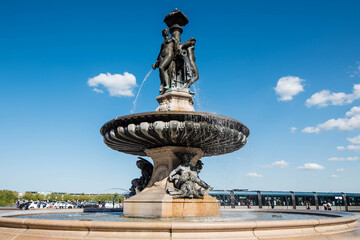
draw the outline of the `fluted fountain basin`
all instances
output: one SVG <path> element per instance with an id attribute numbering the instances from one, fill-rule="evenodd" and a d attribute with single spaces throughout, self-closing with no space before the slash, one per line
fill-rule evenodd
<path id="1" fill-rule="evenodd" d="M 171 111 L 169 112 L 151 112 L 128 115 L 116 118 L 104 124 L 100 131 L 104 139 L 105 144 L 112 149 L 129 154 L 140 156 L 146 156 L 145 150 L 165 146 L 174 146 L 198 148 L 202 149 L 204 156 L 211 156 L 225 154 L 233 152 L 241 148 L 246 144 L 246 140 L 250 133 L 248 128 L 240 122 L 230 118 L 215 114 L 199 112 Z"/>

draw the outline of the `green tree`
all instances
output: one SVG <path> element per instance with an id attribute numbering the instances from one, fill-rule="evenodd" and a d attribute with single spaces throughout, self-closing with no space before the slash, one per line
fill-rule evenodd
<path id="1" fill-rule="evenodd" d="M 0 206 L 4 207 L 5 206 L 13 206 L 15 203 L 16 199 L 18 199 L 18 193 L 13 191 L 7 190 L 0 190 Z"/>
<path id="2" fill-rule="evenodd" d="M 113 196 L 113 201 L 117 203 L 119 200 L 122 202 L 124 201 L 125 197 L 124 195 L 121 195 L 117 193 L 116 192 Z"/>
<path id="3" fill-rule="evenodd" d="M 68 194 L 64 194 L 62 198 L 63 201 L 66 201 L 73 200 L 73 197 L 72 196 Z"/>
<path id="4" fill-rule="evenodd" d="M 30 193 L 25 193 L 22 198 L 29 201 L 32 200 L 36 199 L 35 198 L 34 194 Z"/>
<path id="5" fill-rule="evenodd" d="M 94 196 L 93 195 L 92 201 L 113 201 L 113 194 L 99 194 Z"/>
<path id="6" fill-rule="evenodd" d="M 46 200 L 45 199 L 45 195 L 39 193 L 35 193 L 37 194 L 34 194 L 34 199 L 31 200 L 37 201 L 39 199 L 42 201 Z"/>
<path id="7" fill-rule="evenodd" d="M 118 193 L 115 193 L 113 196 L 113 202 L 117 202 L 119 198 L 120 197 Z"/>
<path id="8" fill-rule="evenodd" d="M 54 193 L 50 193 L 52 194 L 48 194 L 46 197 L 46 199 L 50 200 L 51 201 L 55 201 L 56 199 L 56 194 Z"/>

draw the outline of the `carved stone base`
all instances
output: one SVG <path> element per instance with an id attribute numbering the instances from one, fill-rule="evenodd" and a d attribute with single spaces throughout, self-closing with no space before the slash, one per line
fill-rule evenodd
<path id="1" fill-rule="evenodd" d="M 171 171 L 181 164 L 181 160 L 175 155 L 178 153 L 188 153 L 194 155 L 189 163 L 193 166 L 195 166 L 197 162 L 203 155 L 203 151 L 199 148 L 184 147 L 172 146 L 166 146 L 150 149 L 146 149 L 145 152 L 154 162 L 154 167 L 152 176 L 146 188 L 152 187 L 156 182 L 159 182 L 168 177 Z"/>
<path id="2" fill-rule="evenodd" d="M 166 183 L 166 178 L 158 185 L 144 190 L 140 193 L 126 200 L 125 199 L 123 216 L 130 217 L 146 217 L 150 218 L 167 217 L 176 217 L 199 216 L 215 216 L 219 214 L 219 202 L 215 199 L 208 195 L 204 195 L 204 199 L 175 199 L 165 192 L 164 186 Z"/>
<path id="3" fill-rule="evenodd" d="M 173 91 L 166 93 L 156 97 L 157 100 L 160 105 L 159 106 L 156 110 L 157 112 L 170 111 L 195 111 L 194 107 L 193 106 L 194 102 L 192 97 L 189 93 L 176 91 Z"/>
<path id="4" fill-rule="evenodd" d="M 185 153 L 193 155 L 190 164 L 194 166 L 199 159 L 204 155 L 200 148 L 194 148 L 170 146 L 156 148 L 145 150 L 146 154 L 154 160 L 154 168 L 152 176 L 146 188 L 138 194 L 126 200 L 124 206 L 124 216 L 129 217 L 147 217 L 151 218 L 162 217 L 198 216 L 205 216 L 218 215 L 219 203 L 217 200 L 206 194 L 203 199 L 175 199 L 170 195 L 166 193 L 167 179 L 171 171 L 177 167 L 180 164 L 181 160 L 177 157 L 178 153 Z"/>

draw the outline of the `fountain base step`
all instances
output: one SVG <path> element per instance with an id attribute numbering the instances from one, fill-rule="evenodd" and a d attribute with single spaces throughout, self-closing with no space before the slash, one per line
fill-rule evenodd
<path id="1" fill-rule="evenodd" d="M 219 214 L 219 202 L 215 199 L 208 195 L 204 195 L 204 199 L 175 199 L 171 196 L 165 192 L 163 188 L 154 186 L 150 188 L 146 189 L 140 193 L 124 201 L 124 216 L 129 217 L 144 217 L 148 218 L 171 217 L 180 217 L 203 216 L 215 216 Z"/>

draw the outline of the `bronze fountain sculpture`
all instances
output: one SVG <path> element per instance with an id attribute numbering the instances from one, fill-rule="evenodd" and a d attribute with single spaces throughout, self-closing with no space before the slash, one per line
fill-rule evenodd
<path id="1" fill-rule="evenodd" d="M 193 94 L 190 90 L 191 85 L 199 79 L 199 75 L 194 54 L 196 40 L 192 38 L 182 43 L 181 39 L 182 27 L 188 24 L 188 18 L 180 11 L 176 9 L 165 17 L 164 21 L 169 29 L 165 28 L 162 32 L 164 39 L 156 62 L 152 65 L 153 69 L 159 68 L 160 82 L 160 95 L 156 98 L 160 106 L 154 112 L 140 113 L 119 117 L 104 124 L 100 131 L 104 139 L 105 144 L 114 150 L 138 156 L 147 156 L 153 159 L 154 165 L 142 158 L 136 163 L 142 172 L 142 177 L 132 180 L 131 197 L 125 201 L 124 216 L 135 217 L 165 217 L 218 215 L 219 204 L 217 200 L 209 196 L 208 192 L 212 189 L 209 185 L 199 178 L 198 174 L 202 168 L 201 157 L 220 155 L 235 151 L 244 146 L 249 135 L 249 129 L 244 125 L 236 120 L 215 114 L 196 112 L 193 106 Z"/>

